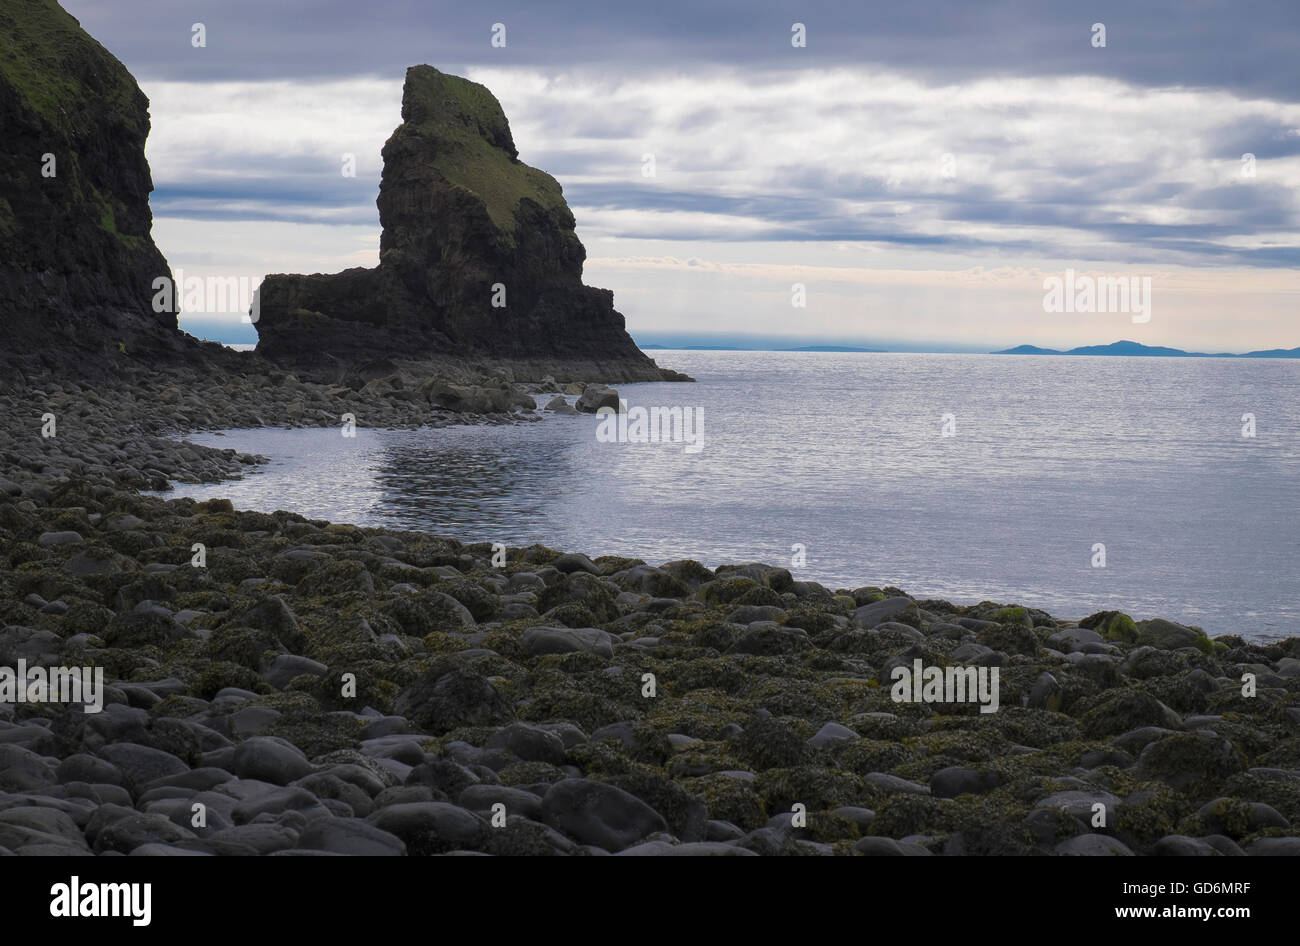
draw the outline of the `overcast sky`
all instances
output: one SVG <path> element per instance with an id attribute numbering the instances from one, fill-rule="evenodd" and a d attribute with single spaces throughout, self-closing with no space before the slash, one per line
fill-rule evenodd
<path id="1" fill-rule="evenodd" d="M 64 6 L 131 69 L 152 101 L 155 238 L 173 266 L 188 275 L 262 275 L 268 272 L 324 272 L 377 263 L 379 150 L 399 120 L 404 68 L 421 61 L 486 84 L 504 104 L 522 160 L 554 174 L 563 186 L 588 252 L 585 281 L 608 288 L 641 343 L 670 343 L 690 333 L 753 333 L 881 347 L 984 350 L 1025 342 L 1058 348 L 1128 339 L 1207 352 L 1300 346 L 1300 2 L 1276 2 L 868 3 L 654 2 L 439 4 L 397 0 L 64 0 Z M 1045 313 L 1043 282 L 1066 271 L 1152 279 L 1151 318 L 1135 323 L 1130 313 Z M 231 313 L 223 330 L 195 321 L 190 330 L 231 340 L 250 330 Z M 356 154 L 357 177 L 339 173 L 343 153 Z M 806 308 L 792 306 L 793 284 L 806 286 Z M 805 24 L 807 46 L 791 45 L 794 23 Z M 505 24 L 505 48 L 491 46 L 494 23 Z M 194 23 L 206 27 L 206 48 L 191 45 Z M 1094 46 L 1095 23 L 1105 24 L 1105 47 Z M 654 154 L 655 175 L 643 176 L 644 155 Z"/>

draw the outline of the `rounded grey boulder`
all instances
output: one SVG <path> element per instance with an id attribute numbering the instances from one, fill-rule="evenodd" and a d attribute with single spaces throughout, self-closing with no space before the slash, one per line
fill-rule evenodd
<path id="1" fill-rule="evenodd" d="M 668 829 L 666 823 L 659 813 L 631 794 L 613 786 L 591 780 L 574 778 L 558 781 L 550 787 L 542 801 L 544 822 L 582 843 L 617 852 L 633 845 L 650 834 Z"/>
<path id="2" fill-rule="evenodd" d="M 613 657 L 613 643 L 610 634 L 597 628 L 537 627 L 532 627 L 525 631 L 521 639 L 521 644 L 525 651 L 534 656 L 550 654 L 574 652 L 586 652 L 605 657 Z"/>
<path id="3" fill-rule="evenodd" d="M 375 812 L 367 818 L 368 823 L 401 839 L 406 845 L 407 853 L 412 856 L 425 856 L 458 849 L 475 849 L 482 845 L 489 829 L 483 819 L 461 807 L 443 802 L 415 802 L 389 805 Z"/>
<path id="4" fill-rule="evenodd" d="M 592 383 L 587 386 L 575 405 L 577 411 L 584 413 L 595 413 L 602 407 L 610 408 L 616 411 L 620 408 L 618 391 L 604 385 Z"/>
<path id="5" fill-rule="evenodd" d="M 565 745 L 559 736 L 536 725 L 516 722 L 506 726 L 491 735 L 485 743 L 486 748 L 499 748 L 508 750 L 524 761 L 549 763 L 558 765 L 563 763 L 565 758 Z"/>
<path id="6" fill-rule="evenodd" d="M 310 822 L 298 839 L 299 848 L 314 851 L 321 851 L 354 856 L 403 856 L 406 852 L 405 843 L 397 836 L 359 819 L 320 817 Z"/>
<path id="7" fill-rule="evenodd" d="M 267 736 L 254 736 L 237 745 L 234 754 L 234 772 L 240 779 L 254 779 L 284 786 L 309 774 L 312 770 L 311 764 L 300 750 L 284 739 Z"/>

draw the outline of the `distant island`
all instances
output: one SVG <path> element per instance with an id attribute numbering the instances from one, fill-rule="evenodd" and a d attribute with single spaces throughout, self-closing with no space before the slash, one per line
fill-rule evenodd
<path id="1" fill-rule="evenodd" d="M 1241 354 L 1227 353 L 1200 353 L 1159 346 L 1149 346 L 1132 341 L 1122 340 L 1106 345 L 1082 346 L 1065 351 L 1043 348 L 1031 345 L 1023 345 L 991 353 L 1009 355 L 1082 355 L 1107 356 L 1175 357 L 1252 358 L 1300 358 L 1300 348 L 1259 350 Z"/>
<path id="2" fill-rule="evenodd" d="M 1081 346 L 1065 350 L 1051 349 L 1027 344 L 988 353 L 998 355 L 1073 355 L 1080 356 L 1240 358 L 1300 358 L 1300 348 L 1259 350 L 1242 353 L 1202 353 L 1161 346 L 1151 346 L 1129 340 L 1122 340 L 1106 345 Z M 700 351 L 731 352 L 754 351 L 846 353 L 889 353 L 890 349 L 828 344 L 793 347 L 776 344 L 764 344 L 760 337 L 750 342 L 732 345 L 718 344 L 673 345 L 655 344 L 638 344 L 643 351 Z M 968 350 L 938 347 L 930 349 L 929 353 L 974 354 Z M 908 346 L 897 350 L 906 353 L 927 353 Z"/>

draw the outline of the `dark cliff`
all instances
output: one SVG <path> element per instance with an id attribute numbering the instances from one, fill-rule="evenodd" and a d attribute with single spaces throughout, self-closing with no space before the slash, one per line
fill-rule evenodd
<path id="1" fill-rule="evenodd" d="M 613 305 L 613 293 L 581 283 L 585 251 L 576 234 L 574 220 L 555 178 L 519 161 L 506 117 L 497 99 L 485 87 L 422 65 L 407 71 L 402 106 L 403 121 L 384 146 L 382 182 L 377 202 L 383 230 L 379 266 L 327 275 L 269 275 L 261 286 L 257 352 L 285 363 L 319 367 L 380 357 L 474 357 L 540 366 L 569 365 L 616 380 L 654 380 L 666 376 L 635 345 Z"/>
<path id="2" fill-rule="evenodd" d="M 5 0 L 0 7 L 0 356 L 10 368 L 63 368 L 87 377 L 110 372 L 123 360 L 144 361 L 190 349 L 195 343 L 178 331 L 175 313 L 154 313 L 151 303 L 153 279 L 171 276 L 167 262 L 152 241 L 149 195 L 153 185 L 143 149 L 149 130 L 148 101 L 127 69 L 52 0 Z"/>

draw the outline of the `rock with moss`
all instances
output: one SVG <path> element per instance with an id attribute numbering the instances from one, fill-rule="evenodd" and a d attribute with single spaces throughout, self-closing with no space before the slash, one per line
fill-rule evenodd
<path id="1" fill-rule="evenodd" d="M 1079 627 L 1096 631 L 1105 641 L 1130 643 L 1137 640 L 1139 636 L 1138 627 L 1130 616 L 1118 611 L 1104 611 L 1093 614 L 1079 622 Z"/>
<path id="2" fill-rule="evenodd" d="M 1194 647 L 1206 654 L 1214 652 L 1213 643 L 1200 629 L 1187 627 L 1164 619 L 1151 619 L 1137 624 L 1137 639 L 1139 643 L 1161 649 L 1171 650 L 1186 647 Z"/>
<path id="3" fill-rule="evenodd" d="M 270 275 L 259 294 L 258 351 L 280 362 L 311 366 L 433 355 L 488 357 L 509 363 L 559 362 L 583 366 L 608 380 L 662 380 L 665 376 L 628 336 L 610 291 L 584 286 L 581 276 L 585 253 L 559 183 L 550 175 L 521 162 L 505 115 L 496 97 L 483 85 L 422 65 L 408 68 L 402 99 L 402 122 L 385 144 L 378 206 L 382 230 L 378 268 L 351 269 L 332 275 Z"/>
<path id="4" fill-rule="evenodd" d="M 1138 757 L 1135 771 L 1138 776 L 1162 781 L 1176 790 L 1194 795 L 1203 793 L 1246 768 L 1245 755 L 1229 740 L 1211 731 L 1206 730 L 1188 733 L 1171 733 L 1148 744 Z"/>
<path id="5" fill-rule="evenodd" d="M 132 361 L 169 360 L 197 351 L 197 343 L 177 331 L 176 308 L 160 312 L 151 306 L 154 279 L 171 278 L 169 266 L 151 239 L 152 218 L 148 198 L 153 185 L 144 150 L 150 127 L 147 98 L 124 66 L 53 0 L 21 0 L 0 8 L 0 121 L 6 144 L 0 163 L 0 323 L 5 339 L 0 356 L 11 372 L 55 363 L 77 378 L 105 377 L 128 352 Z"/>

